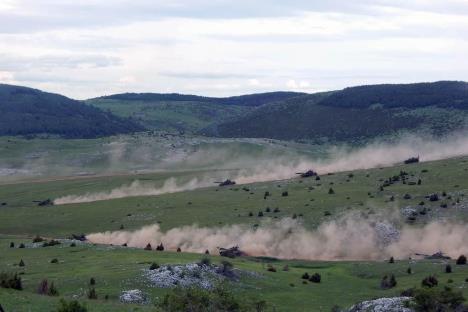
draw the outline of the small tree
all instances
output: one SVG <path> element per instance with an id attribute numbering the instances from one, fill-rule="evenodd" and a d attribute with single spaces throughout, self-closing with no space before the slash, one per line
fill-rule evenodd
<path id="1" fill-rule="evenodd" d="M 467 263 L 467 259 L 465 255 L 461 255 L 457 258 L 456 263 L 458 265 L 466 265 Z"/>
<path id="2" fill-rule="evenodd" d="M 60 300 L 60 305 L 57 311 L 58 312 L 87 312 L 87 308 L 83 305 L 82 305 L 77 301 L 75 300 L 68 302 L 63 299 Z"/>
<path id="3" fill-rule="evenodd" d="M 328 194 L 333 195 L 331 194 L 335 194 L 335 190 L 334 192 L 333 188 L 329 188 Z"/>
<path id="4" fill-rule="evenodd" d="M 24 263 L 23 259 L 21 259 L 18 265 L 21 267 L 24 267 L 25 265 L 25 261 Z"/>
<path id="5" fill-rule="evenodd" d="M 445 268 L 445 273 L 452 273 L 452 268 L 450 264 L 447 264 Z"/>
<path id="6" fill-rule="evenodd" d="M 429 277 L 424 278 L 421 283 L 423 287 L 426 287 L 430 288 L 434 287 L 438 285 L 438 281 L 436 277 L 434 276 L 427 276 Z"/>
<path id="7" fill-rule="evenodd" d="M 15 247 L 15 243 L 14 242 L 10 242 L 10 248 L 14 248 Z"/>
<path id="8" fill-rule="evenodd" d="M 40 295 L 47 295 L 49 291 L 48 279 L 43 279 L 40 283 L 38 287 L 37 292 Z"/>
<path id="9" fill-rule="evenodd" d="M 393 264 L 394 262 L 394 257 L 392 256 L 389 261 L 389 263 Z"/>
<path id="10" fill-rule="evenodd" d="M 91 287 L 89 290 L 87 295 L 88 299 L 94 300 L 98 299 L 98 297 L 96 291 L 94 287 Z"/>
<path id="11" fill-rule="evenodd" d="M 301 278 L 307 280 L 311 277 L 309 275 L 306 271 L 302 276 Z"/>
<path id="12" fill-rule="evenodd" d="M 50 285 L 49 289 L 47 294 L 50 296 L 58 296 L 59 294 L 57 289 L 53 282 Z"/>
<path id="13" fill-rule="evenodd" d="M 91 277 L 89 283 L 89 285 L 94 286 L 96 283 L 96 281 L 94 277 Z"/>
<path id="14" fill-rule="evenodd" d="M 144 250 L 148 250 L 148 251 L 152 250 L 152 247 L 150 243 L 148 243 L 144 249 Z"/>
<path id="15" fill-rule="evenodd" d="M 309 282 L 310 281 L 314 283 L 320 283 L 321 281 L 321 275 L 319 273 L 315 273 L 309 278 Z"/>

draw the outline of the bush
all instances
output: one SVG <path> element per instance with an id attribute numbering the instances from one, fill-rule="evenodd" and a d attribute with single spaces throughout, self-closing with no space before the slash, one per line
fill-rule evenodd
<path id="1" fill-rule="evenodd" d="M 24 261 L 22 260 L 24 259 L 21 259 L 18 265 L 21 267 L 24 267 L 25 265 Z"/>
<path id="2" fill-rule="evenodd" d="M 75 300 L 68 302 L 63 299 L 61 299 L 59 309 L 58 307 L 57 312 L 87 312 L 87 308 L 83 305 L 82 305 L 77 301 Z"/>
<path id="3" fill-rule="evenodd" d="M 307 272 L 303 274 L 301 278 L 304 279 L 308 280 L 310 277 L 308 273 Z"/>
<path id="4" fill-rule="evenodd" d="M 335 190 L 334 192 L 333 188 L 329 188 L 328 194 L 332 194 L 330 195 L 335 194 Z"/>
<path id="5" fill-rule="evenodd" d="M 282 193 L 282 197 L 287 197 L 289 195 L 288 192 L 289 191 L 285 191 L 283 192 Z"/>
<path id="6" fill-rule="evenodd" d="M 14 242 L 10 242 L 10 248 L 14 248 L 15 246 Z"/>
<path id="7" fill-rule="evenodd" d="M 456 263 L 458 265 L 466 265 L 467 263 L 467 259 L 465 255 L 461 255 L 457 258 Z"/>
<path id="8" fill-rule="evenodd" d="M 23 289 L 22 284 L 21 277 L 20 277 L 15 273 L 16 274 L 2 272 L 1 274 L 0 272 L 0 287 L 3 288 L 10 289 L 21 290 Z"/>
<path id="9" fill-rule="evenodd" d="M 207 290 L 194 287 L 192 288 L 177 288 L 165 295 L 158 305 L 161 310 L 165 312 L 177 312 L 181 311 L 202 312 L 208 311 L 251 312 L 262 312 L 267 310 L 267 304 L 265 301 L 253 300 L 247 300 L 243 297 L 241 298 L 235 296 L 225 288 L 222 286 L 217 286 L 215 289 Z"/>
<path id="10" fill-rule="evenodd" d="M 321 281 L 321 275 L 318 273 L 314 273 L 311 277 L 310 275 L 309 281 L 313 282 L 314 283 L 320 283 Z"/>
<path id="11" fill-rule="evenodd" d="M 393 256 L 389 259 L 389 263 L 393 264 L 394 262 L 394 257 Z"/>
<path id="12" fill-rule="evenodd" d="M 391 273 L 390 277 L 386 275 L 382 278 L 381 283 L 380 285 L 382 289 L 389 289 L 394 287 L 398 284 L 397 283 L 395 276 L 392 274 Z"/>
<path id="13" fill-rule="evenodd" d="M 423 287 L 426 287 L 430 288 L 434 287 L 438 285 L 438 281 L 436 277 L 434 276 L 427 276 L 429 277 L 424 278 L 421 283 Z"/>
<path id="14" fill-rule="evenodd" d="M 445 268 L 445 272 L 448 273 L 452 273 L 452 268 L 450 264 L 447 264 Z"/>
<path id="15" fill-rule="evenodd" d="M 59 262 L 57 258 L 55 258 L 51 260 L 50 263 L 55 264 L 57 264 Z"/>
<path id="16" fill-rule="evenodd" d="M 414 299 L 414 309 L 418 312 L 429 312 L 450 311 L 454 311 L 458 309 L 462 304 L 465 300 L 461 292 L 453 292 L 449 287 L 443 290 L 431 289 L 424 288 L 426 289 L 420 289 L 415 292 Z M 461 311 L 466 311 L 462 309 Z"/>
<path id="17" fill-rule="evenodd" d="M 150 250 L 148 251 L 152 250 L 152 247 L 150 243 L 149 243 L 145 246 L 144 250 Z"/>
<path id="18" fill-rule="evenodd" d="M 19 248 L 23 249 L 24 248 L 25 248 L 24 242 L 23 244 L 22 242 L 19 246 Z"/>
<path id="19" fill-rule="evenodd" d="M 164 249 L 163 243 L 160 243 L 156 248 L 157 251 L 164 251 L 165 247 Z"/>
<path id="20" fill-rule="evenodd" d="M 276 268 L 270 264 L 269 264 L 267 268 L 267 271 L 272 272 L 277 272 Z"/>
<path id="21" fill-rule="evenodd" d="M 48 293 L 49 296 L 57 296 L 59 295 L 58 291 L 53 282 L 50 285 Z"/>
<path id="22" fill-rule="evenodd" d="M 160 266 L 155 262 L 154 262 L 150 265 L 149 270 L 155 270 L 159 268 Z"/>
<path id="23" fill-rule="evenodd" d="M 94 286 L 96 283 L 96 281 L 94 277 L 92 277 L 91 279 L 90 277 L 89 285 Z"/>
<path id="24" fill-rule="evenodd" d="M 203 257 L 199 263 L 199 265 L 201 265 L 210 266 L 211 264 L 211 259 L 207 257 L 204 257 L 204 259 Z"/>
<path id="25" fill-rule="evenodd" d="M 98 297 L 96 291 L 94 287 L 91 287 L 88 291 L 87 295 L 88 299 L 94 300 L 98 299 Z"/>
<path id="26" fill-rule="evenodd" d="M 43 247 L 51 247 L 56 245 L 60 245 L 61 244 L 60 241 L 58 241 L 53 239 L 48 242 L 44 242 L 42 246 Z"/>

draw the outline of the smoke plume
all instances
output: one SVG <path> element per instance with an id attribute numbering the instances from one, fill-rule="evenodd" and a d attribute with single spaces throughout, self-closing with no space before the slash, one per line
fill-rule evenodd
<path id="1" fill-rule="evenodd" d="M 337 220 L 324 223 L 314 230 L 308 230 L 295 220 L 287 218 L 277 222 L 254 228 L 243 225 L 235 225 L 210 228 L 193 225 L 175 228 L 163 233 L 158 225 L 147 226 L 135 231 L 120 231 L 89 234 L 87 238 L 91 243 L 125 245 L 142 248 L 149 243 L 154 247 L 162 242 L 166 249 L 173 250 L 180 248 L 186 252 L 202 253 L 207 249 L 213 254 L 217 253 L 219 247 L 228 247 L 237 246 L 248 255 L 255 256 L 266 256 L 287 259 L 322 260 L 377 260 L 386 259 L 391 256 L 402 259 L 414 255 L 415 253 L 430 254 L 441 251 L 454 258 L 462 254 L 468 254 L 468 245 L 465 240 L 468 235 L 468 226 L 461 224 L 442 222 L 433 222 L 419 228 L 405 226 L 398 231 L 387 221 L 368 220 L 349 215 Z"/>

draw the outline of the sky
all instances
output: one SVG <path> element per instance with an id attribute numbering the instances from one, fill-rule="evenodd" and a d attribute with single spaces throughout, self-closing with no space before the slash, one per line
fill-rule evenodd
<path id="1" fill-rule="evenodd" d="M 216 96 L 224 96 L 280 90 L 311 92 L 340 89 L 356 85 L 386 83 L 403 83 L 444 80 L 468 80 L 468 0 L 331 0 L 327 1 L 309 0 L 272 1 L 268 0 L 0 0 L 0 83 L 23 85 L 82 99 L 122 92 L 172 92 Z"/>

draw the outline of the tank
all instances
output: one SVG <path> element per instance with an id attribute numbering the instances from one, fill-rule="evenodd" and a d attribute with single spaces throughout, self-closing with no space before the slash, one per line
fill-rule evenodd
<path id="1" fill-rule="evenodd" d="M 215 182 L 213 183 L 218 183 L 219 186 L 226 186 L 235 185 L 236 183 L 236 182 L 229 179 L 226 180 L 221 182 L 222 181 Z"/>
<path id="2" fill-rule="evenodd" d="M 300 175 L 301 178 L 305 178 L 310 177 L 317 176 L 317 172 L 316 172 L 312 170 L 308 170 L 308 171 L 301 173 L 295 173 L 299 175 Z"/>
<path id="3" fill-rule="evenodd" d="M 413 157 L 409 158 L 403 162 L 406 164 L 419 163 L 419 156 L 417 157 Z"/>
<path id="4" fill-rule="evenodd" d="M 233 258 L 247 255 L 242 251 L 240 250 L 238 246 L 233 246 L 235 247 L 227 248 L 219 248 L 219 252 L 220 256 L 226 257 Z"/>

